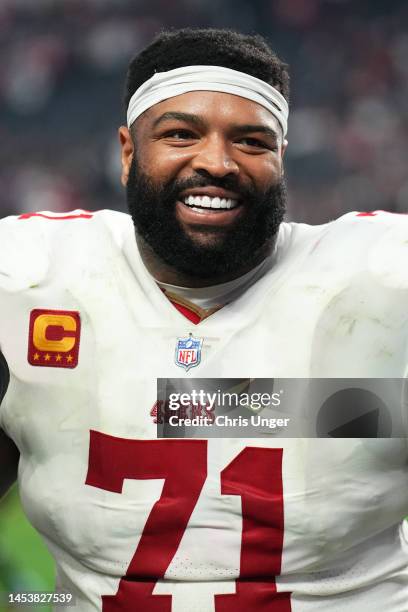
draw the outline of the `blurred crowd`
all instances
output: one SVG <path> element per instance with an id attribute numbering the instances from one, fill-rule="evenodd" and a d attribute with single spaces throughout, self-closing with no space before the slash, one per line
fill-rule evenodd
<path id="1" fill-rule="evenodd" d="M 124 79 L 128 62 L 161 28 L 191 26 L 230 27 L 263 34 L 282 58 L 290 64 L 292 77 L 291 111 L 286 162 L 289 196 L 289 218 L 312 223 L 323 222 L 350 210 L 386 209 L 395 212 L 408 212 L 408 3 L 403 1 L 291 0 L 175 0 L 52 0 L 0 0 L 0 140 L 0 216 L 37 210 L 65 211 L 77 207 L 89 209 L 112 208 L 125 211 L 125 197 L 119 181 L 119 160 L 116 128 L 125 121 L 122 103 Z"/>

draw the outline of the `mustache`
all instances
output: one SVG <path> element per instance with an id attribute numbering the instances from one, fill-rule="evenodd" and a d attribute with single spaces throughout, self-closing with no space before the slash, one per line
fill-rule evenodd
<path id="1" fill-rule="evenodd" d="M 257 190 L 244 186 L 239 182 L 235 176 L 217 177 L 203 177 L 198 175 L 185 179 L 173 180 L 165 185 L 165 190 L 169 199 L 176 199 L 183 191 L 194 188 L 199 188 L 214 187 L 221 188 L 227 191 L 231 191 L 241 195 L 244 199 L 253 197 Z"/>

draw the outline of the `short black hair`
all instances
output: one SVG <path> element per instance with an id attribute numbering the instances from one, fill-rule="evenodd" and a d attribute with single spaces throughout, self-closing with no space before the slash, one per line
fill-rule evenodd
<path id="1" fill-rule="evenodd" d="M 205 29 L 183 28 L 184 29 L 164 31 L 155 37 L 152 42 L 131 61 L 128 70 L 124 100 L 126 109 L 135 90 L 157 72 L 162 72 L 189 65 L 213 65 L 222 66 L 244 72 L 265 81 L 280 91 L 286 100 L 289 101 L 289 80 L 288 65 L 282 61 L 271 49 L 265 39 L 259 35 L 247 35 L 228 29 Z"/>

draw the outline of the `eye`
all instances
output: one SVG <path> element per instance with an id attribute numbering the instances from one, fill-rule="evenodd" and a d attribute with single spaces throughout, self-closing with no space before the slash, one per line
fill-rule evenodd
<path id="1" fill-rule="evenodd" d="M 196 137 L 194 133 L 188 130 L 184 129 L 175 129 L 167 131 L 163 135 L 163 137 L 168 138 L 170 138 L 176 140 L 183 140 L 196 139 Z"/>
<path id="2" fill-rule="evenodd" d="M 239 140 L 239 143 L 244 145 L 245 146 L 251 147 L 255 149 L 262 149 L 275 150 L 274 146 L 256 138 L 252 137 L 244 137 Z"/>

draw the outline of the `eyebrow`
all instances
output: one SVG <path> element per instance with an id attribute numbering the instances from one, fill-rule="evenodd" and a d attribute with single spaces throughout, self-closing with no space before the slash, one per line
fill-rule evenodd
<path id="1" fill-rule="evenodd" d="M 174 111 L 168 111 L 159 116 L 153 123 L 153 128 L 155 128 L 163 122 L 170 120 L 177 120 L 192 124 L 202 129 L 206 127 L 206 122 L 199 116 L 189 113 Z M 271 127 L 261 124 L 235 124 L 231 126 L 231 131 L 239 134 L 256 133 L 261 133 L 276 140 L 278 139 L 278 133 Z"/>
<path id="2" fill-rule="evenodd" d="M 169 111 L 164 113 L 156 119 L 153 123 L 153 128 L 157 127 L 161 123 L 168 120 L 177 120 L 182 121 L 193 124 L 200 128 L 205 128 L 206 124 L 203 119 L 196 115 L 188 113 L 182 112 L 173 111 Z"/>
<path id="3" fill-rule="evenodd" d="M 247 133 L 262 133 L 275 139 L 278 139 L 278 133 L 271 127 L 260 124 L 238 124 L 231 127 L 235 132 L 240 134 Z"/>

